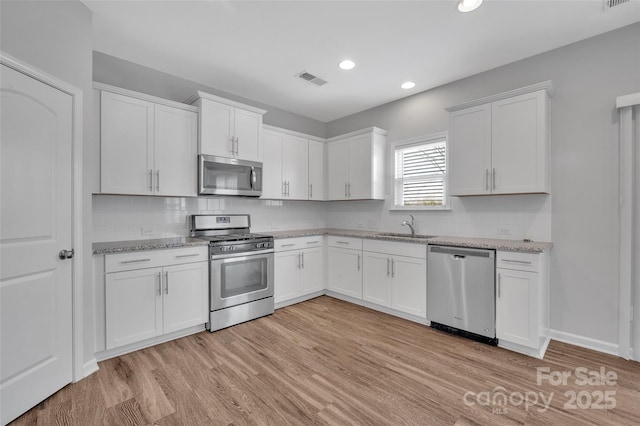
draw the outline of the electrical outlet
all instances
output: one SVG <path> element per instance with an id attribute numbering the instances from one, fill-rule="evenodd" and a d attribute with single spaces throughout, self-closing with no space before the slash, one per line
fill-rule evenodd
<path id="1" fill-rule="evenodd" d="M 156 232 L 155 231 L 153 227 L 146 226 L 141 228 L 141 234 L 144 235 L 152 235 Z"/>
<path id="2" fill-rule="evenodd" d="M 498 235 L 512 235 L 512 233 L 511 228 L 505 227 L 498 227 L 497 231 Z"/>

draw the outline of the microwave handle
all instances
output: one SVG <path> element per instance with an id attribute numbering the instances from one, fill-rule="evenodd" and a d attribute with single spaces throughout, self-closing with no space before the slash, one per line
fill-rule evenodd
<path id="1" fill-rule="evenodd" d="M 252 190 L 255 189 L 256 179 L 257 179 L 255 169 L 254 167 L 251 167 L 250 178 L 250 186 Z"/>

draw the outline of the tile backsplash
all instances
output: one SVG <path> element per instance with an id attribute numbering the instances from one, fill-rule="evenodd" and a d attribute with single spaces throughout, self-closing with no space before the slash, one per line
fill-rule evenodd
<path id="1" fill-rule="evenodd" d="M 271 230 L 286 229 L 317 228 L 326 226 L 326 209 L 322 202 L 298 201 L 280 201 L 233 197 L 219 198 L 191 198 L 111 195 L 93 194 L 93 242 L 100 242 L 179 237 L 188 235 L 189 230 L 188 217 L 193 214 L 251 214 L 251 227 L 253 232 L 267 232 Z"/>
<path id="2" fill-rule="evenodd" d="M 94 194 L 93 199 L 93 242 L 99 242 L 177 237 L 189 235 L 188 216 L 194 214 L 223 214 L 246 213 L 251 215 L 252 232 L 326 227 L 409 232 L 399 224 L 411 214 L 415 216 L 416 232 L 423 234 L 514 239 L 528 238 L 539 241 L 551 241 L 551 195 L 522 195 L 451 198 L 451 211 L 389 211 L 389 201 L 357 201 L 335 202 L 281 201 L 234 197 L 182 198 Z"/>

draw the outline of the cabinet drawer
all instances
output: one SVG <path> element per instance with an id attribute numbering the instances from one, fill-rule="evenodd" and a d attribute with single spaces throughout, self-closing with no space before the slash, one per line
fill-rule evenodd
<path id="1" fill-rule="evenodd" d="M 315 236 L 299 237 L 293 238 L 277 239 L 274 241 L 274 245 L 275 251 L 280 251 L 297 250 L 302 249 L 322 246 L 324 242 L 324 236 L 320 235 Z"/>
<path id="2" fill-rule="evenodd" d="M 365 251 L 381 253 L 392 255 L 402 256 L 426 259 L 427 245 L 425 244 L 421 244 L 397 242 L 392 242 L 381 240 L 363 239 L 363 250 Z"/>
<path id="3" fill-rule="evenodd" d="M 105 255 L 105 272 L 107 273 L 140 269 L 204 261 L 208 261 L 208 247 L 204 246 L 198 247 L 191 247 L 161 250 L 155 250 L 131 252 Z"/>
<path id="4" fill-rule="evenodd" d="M 328 236 L 328 246 L 333 247 L 345 248 L 357 250 L 362 250 L 362 239 L 358 238 L 347 237 L 333 236 Z"/>
<path id="5" fill-rule="evenodd" d="M 539 272 L 540 260 L 540 254 L 528 253 L 512 252 L 498 251 L 496 255 L 496 267 L 507 269 L 534 272 Z"/>

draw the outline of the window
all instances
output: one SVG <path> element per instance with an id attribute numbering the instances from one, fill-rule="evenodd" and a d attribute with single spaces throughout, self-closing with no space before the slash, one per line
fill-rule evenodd
<path id="1" fill-rule="evenodd" d="M 447 200 L 446 175 L 447 169 L 446 146 L 446 134 L 439 134 L 408 141 L 396 143 L 394 148 L 395 156 L 395 208 L 402 209 L 442 209 L 447 207 Z"/>

